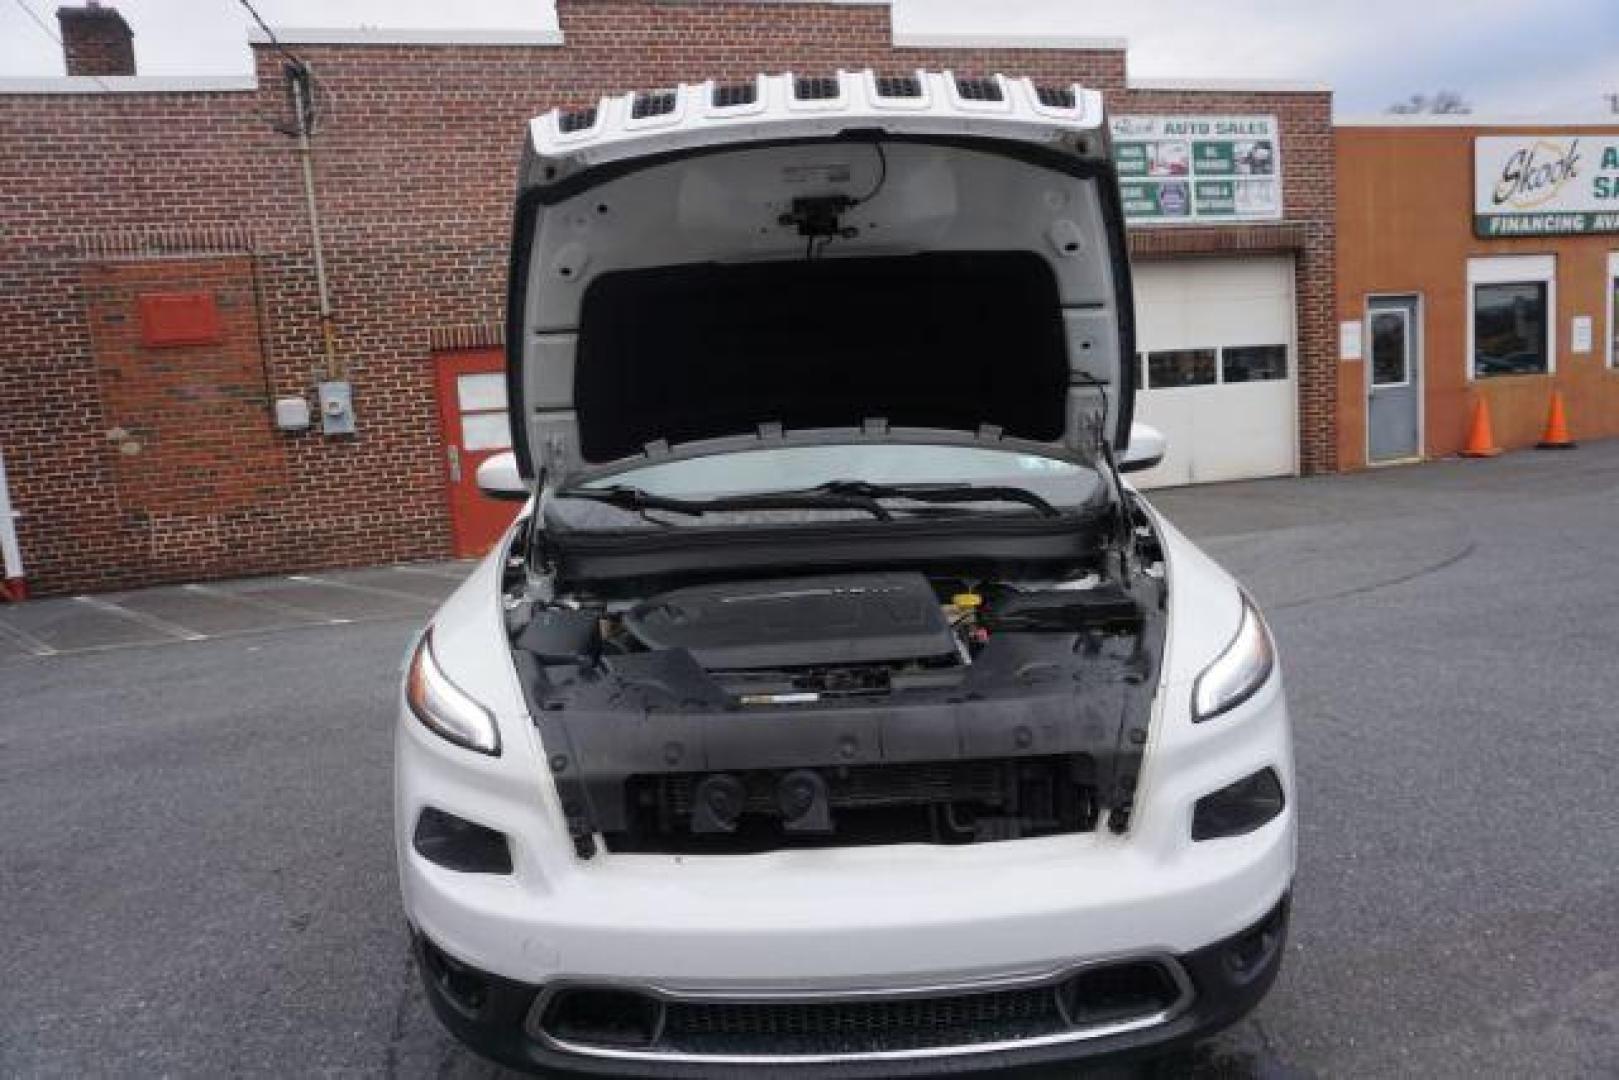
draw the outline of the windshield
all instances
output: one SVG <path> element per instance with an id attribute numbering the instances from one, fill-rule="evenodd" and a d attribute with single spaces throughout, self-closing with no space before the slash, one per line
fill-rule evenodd
<path id="1" fill-rule="evenodd" d="M 770 448 L 738 452 L 633 468 L 580 486 L 586 490 L 629 486 L 658 497 L 697 500 L 801 490 L 848 481 L 877 485 L 958 485 L 1017 488 L 1034 493 L 1057 507 L 1077 507 L 1095 499 L 1100 483 L 1095 470 L 1045 456 L 976 447 L 905 444 L 851 444 Z"/>

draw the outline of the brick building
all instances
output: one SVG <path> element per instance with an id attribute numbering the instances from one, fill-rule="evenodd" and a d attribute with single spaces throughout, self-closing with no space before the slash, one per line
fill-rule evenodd
<path id="1" fill-rule="evenodd" d="M 1339 317 L 1358 341 L 1340 367 L 1339 463 L 1345 468 L 1452 455 L 1466 447 L 1476 408 L 1487 408 L 1494 444 L 1508 449 L 1534 446 L 1546 431 L 1554 392 L 1566 401 L 1567 428 L 1579 439 L 1619 436 L 1619 124 L 1595 117 L 1522 121 L 1471 115 L 1378 117 L 1338 127 Z"/>
<path id="2" fill-rule="evenodd" d="M 1048 84 L 1082 83 L 1105 91 L 1131 204 L 1145 382 L 1138 415 L 1166 427 L 1179 449 L 1156 476 L 1159 483 L 1337 468 L 1333 152 L 1330 93 L 1319 87 L 1130 80 L 1122 41 L 1065 41 L 1052 48 L 989 39 L 943 43 L 896 41 L 887 4 L 706 0 L 556 0 L 560 33 L 511 36 L 285 32 L 279 36 L 315 73 L 314 183 L 333 314 L 330 355 L 323 341 L 310 221 L 283 57 L 266 41 L 256 41 L 251 79 L 138 77 L 87 44 L 96 66 L 64 79 L 0 80 L 0 448 L 28 582 L 39 593 L 445 555 L 476 540 L 457 533 L 449 456 L 472 421 L 457 411 L 450 374 L 499 365 L 510 190 L 524 120 L 551 107 L 591 103 L 602 93 L 784 70 L 812 74 L 847 68 L 1022 73 Z M 323 434 L 316 387 L 333 380 L 352 387 L 354 434 Z M 81 23 L 124 45 L 109 8 L 61 13 L 70 55 Z M 277 427 L 276 400 L 302 398 L 318 415 L 307 430 Z"/>

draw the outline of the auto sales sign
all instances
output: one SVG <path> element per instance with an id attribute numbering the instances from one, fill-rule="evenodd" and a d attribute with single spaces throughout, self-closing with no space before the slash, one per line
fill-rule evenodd
<path id="1" fill-rule="evenodd" d="M 1179 116 L 1117 116 L 1112 119 L 1113 150 L 1125 216 L 1129 224 L 1220 223 L 1275 220 L 1282 217 L 1280 141 L 1276 118 L 1267 115 Z"/>
<path id="2" fill-rule="evenodd" d="M 1474 139 L 1474 234 L 1484 238 L 1522 236 L 1619 233 L 1619 134 L 1566 134 L 1481 137 Z"/>

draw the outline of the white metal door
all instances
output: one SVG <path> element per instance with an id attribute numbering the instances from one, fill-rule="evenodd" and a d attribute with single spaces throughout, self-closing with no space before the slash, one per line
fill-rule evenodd
<path id="1" fill-rule="evenodd" d="M 1142 262 L 1133 267 L 1137 321 L 1138 374 L 1135 419 L 1163 430 L 1170 448 L 1162 464 L 1131 478 L 1140 488 L 1293 474 L 1297 468 L 1296 359 L 1292 258 L 1254 257 Z"/>

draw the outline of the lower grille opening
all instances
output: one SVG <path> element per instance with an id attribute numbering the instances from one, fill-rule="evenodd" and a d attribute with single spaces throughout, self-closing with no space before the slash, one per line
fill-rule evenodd
<path id="1" fill-rule="evenodd" d="M 546 1005 L 540 1023 L 543 1030 L 553 1038 L 565 1042 L 626 1048 L 649 1047 L 657 1040 L 662 1023 L 662 1004 L 650 996 L 632 991 L 605 989 L 579 989 L 559 992 Z"/>
<path id="2" fill-rule="evenodd" d="M 774 770 L 636 775 L 626 780 L 629 828 L 604 835 L 612 851 L 694 854 L 752 853 L 789 848 L 919 843 L 964 844 L 1093 831 L 1098 817 L 1094 762 L 1087 754 L 1038 757 Z"/>
<path id="3" fill-rule="evenodd" d="M 1148 961 L 1107 965 L 1084 971 L 1068 979 L 1060 988 L 1063 1010 L 1070 1023 L 1082 1027 L 1119 1023 L 1133 1018 L 1165 1011 L 1173 1008 L 1180 996 L 1180 990 L 1168 971 L 1159 964 Z"/>
<path id="4" fill-rule="evenodd" d="M 1040 1037 L 1063 1027 L 1056 996 L 1051 986 L 950 997 L 814 1003 L 742 1003 L 734 1004 L 679 1002 L 670 1004 L 664 1040 L 672 1052 L 721 1055 L 761 1053 L 784 1055 L 836 1052 L 863 1053 L 944 1047 L 973 1042 Z"/>
<path id="5" fill-rule="evenodd" d="M 1185 1002 L 1185 991 L 1168 966 L 1173 961 L 1143 960 L 1111 963 L 1050 982 L 968 992 L 859 997 L 846 999 L 720 1000 L 660 996 L 617 989 L 565 988 L 550 996 L 531 1023 L 532 1033 L 563 1045 L 610 1055 L 615 1049 L 697 1060 L 816 1056 L 849 1057 L 900 1053 L 971 1052 L 975 1046 L 1016 1044 L 1023 1041 L 1094 1037 L 1167 1020 Z"/>

